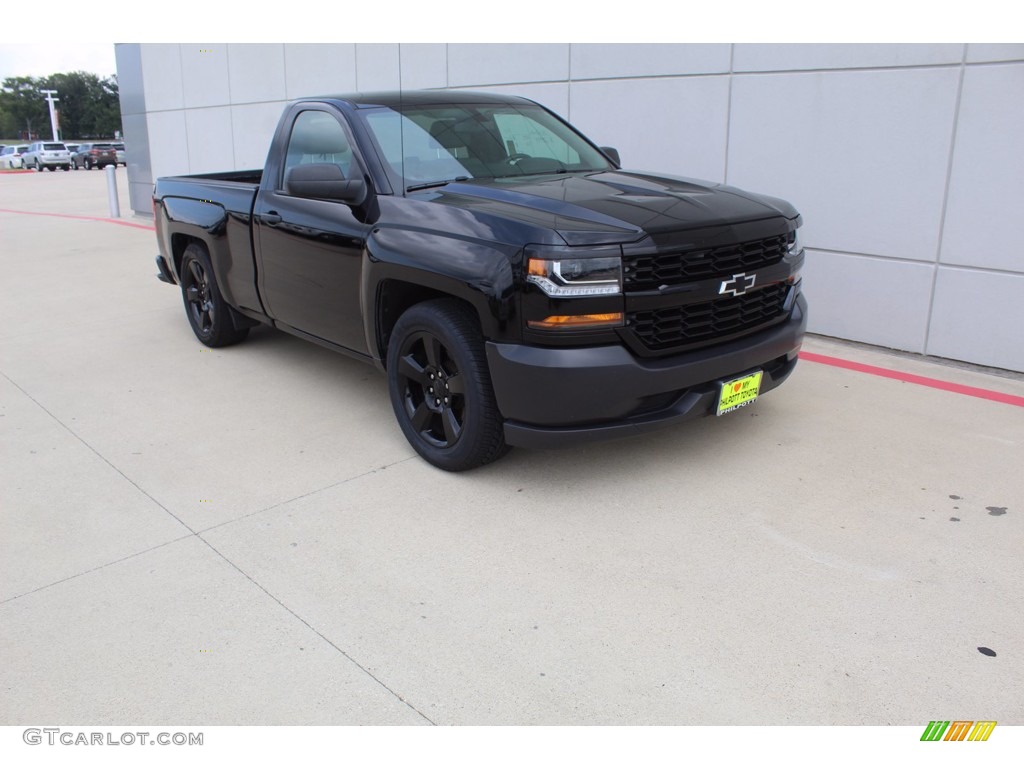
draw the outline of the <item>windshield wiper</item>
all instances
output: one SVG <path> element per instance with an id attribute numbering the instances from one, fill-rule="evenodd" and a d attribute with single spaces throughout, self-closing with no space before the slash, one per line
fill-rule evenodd
<path id="1" fill-rule="evenodd" d="M 471 178 L 467 176 L 459 176 L 452 179 L 435 181 L 412 185 L 406 188 L 406 192 L 409 192 L 437 187 L 441 187 L 453 182 L 466 181 Z"/>

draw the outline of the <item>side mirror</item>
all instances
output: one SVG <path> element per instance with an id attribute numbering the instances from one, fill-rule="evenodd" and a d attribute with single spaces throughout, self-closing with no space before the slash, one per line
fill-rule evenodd
<path id="1" fill-rule="evenodd" d="M 619 154 L 616 148 L 604 146 L 599 148 L 617 167 L 621 167 L 621 163 Z"/>
<path id="2" fill-rule="evenodd" d="M 285 180 L 285 189 L 288 194 L 305 198 L 332 200 L 353 204 L 360 204 L 366 196 L 366 183 L 361 179 L 352 180 L 346 179 L 338 165 L 329 163 L 318 163 L 294 166 L 287 174 Z"/>

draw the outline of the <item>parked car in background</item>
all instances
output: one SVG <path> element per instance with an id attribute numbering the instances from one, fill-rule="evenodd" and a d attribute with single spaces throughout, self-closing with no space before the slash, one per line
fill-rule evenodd
<path id="1" fill-rule="evenodd" d="M 117 163 L 118 164 L 126 166 L 126 151 L 124 143 L 118 142 L 113 145 L 116 151 Z"/>
<path id="2" fill-rule="evenodd" d="M 80 145 L 72 159 L 72 163 L 76 169 L 83 168 L 90 170 L 95 167 L 102 169 L 107 165 L 117 165 L 116 151 L 111 143 L 85 143 Z"/>
<path id="3" fill-rule="evenodd" d="M 12 145 L 4 147 L 0 154 L 0 169 L 19 169 L 23 167 L 22 160 L 22 156 L 29 149 L 27 145 L 16 146 Z"/>
<path id="4" fill-rule="evenodd" d="M 22 156 L 23 167 L 30 168 L 40 171 L 47 169 L 54 170 L 59 167 L 66 171 L 71 169 L 71 156 L 63 142 L 34 142 L 29 145 L 27 150 Z"/>
<path id="5" fill-rule="evenodd" d="M 65 143 L 65 145 L 72 156 L 79 150 L 80 144 L 78 143 Z"/>

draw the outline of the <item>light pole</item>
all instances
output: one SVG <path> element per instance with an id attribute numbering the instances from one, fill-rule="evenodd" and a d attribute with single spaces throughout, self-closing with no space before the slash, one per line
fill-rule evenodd
<path id="1" fill-rule="evenodd" d="M 58 141 L 58 133 L 56 111 L 55 113 L 54 102 L 60 100 L 55 96 L 58 92 L 55 90 L 51 90 L 41 89 L 39 92 L 46 95 L 49 106 L 50 119 L 53 137 L 53 141 Z"/>

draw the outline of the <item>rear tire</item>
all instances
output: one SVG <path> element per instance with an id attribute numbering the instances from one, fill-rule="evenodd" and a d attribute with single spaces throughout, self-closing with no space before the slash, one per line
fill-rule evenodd
<path id="1" fill-rule="evenodd" d="M 188 319 L 197 338 L 206 346 L 215 348 L 233 345 L 245 339 L 249 332 L 248 328 L 236 329 L 232 321 L 231 310 L 219 291 L 207 251 L 203 246 L 193 243 L 188 246 L 183 253 L 180 272 L 182 295 Z"/>
<path id="2" fill-rule="evenodd" d="M 485 353 L 484 342 L 476 317 L 467 306 L 454 299 L 437 299 L 415 305 L 400 317 L 393 330 L 388 347 L 387 366 L 390 399 L 399 425 L 410 444 L 426 461 L 445 471 L 461 471 L 476 468 L 501 458 L 509 449 L 504 440 L 503 422 L 495 400 Z"/>

